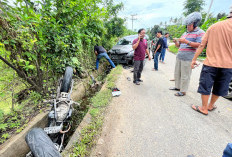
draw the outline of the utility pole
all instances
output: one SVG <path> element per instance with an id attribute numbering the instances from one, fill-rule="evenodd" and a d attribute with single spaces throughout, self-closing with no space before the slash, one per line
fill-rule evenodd
<path id="1" fill-rule="evenodd" d="M 210 6 L 209 7 L 208 12 L 205 19 L 204 24 L 208 19 L 209 15 L 211 7 L 212 7 L 213 1 L 214 0 L 211 0 Z"/>
<path id="2" fill-rule="evenodd" d="M 138 19 L 134 18 L 134 17 L 138 15 L 136 14 L 132 14 L 134 15 L 130 15 L 132 16 L 131 21 L 132 19 L 132 32 L 133 30 L 133 21 Z"/>

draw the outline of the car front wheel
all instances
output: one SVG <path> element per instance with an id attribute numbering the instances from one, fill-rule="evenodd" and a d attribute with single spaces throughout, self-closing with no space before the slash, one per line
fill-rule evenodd
<path id="1" fill-rule="evenodd" d="M 229 85 L 228 95 L 226 96 L 225 97 L 225 98 L 229 98 L 232 99 L 232 80 Z"/>

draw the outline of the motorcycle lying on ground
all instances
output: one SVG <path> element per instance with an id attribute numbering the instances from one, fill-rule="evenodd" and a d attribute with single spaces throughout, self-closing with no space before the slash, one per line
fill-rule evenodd
<path id="1" fill-rule="evenodd" d="M 26 135 L 25 139 L 31 151 L 25 156 L 27 157 L 61 157 L 60 151 L 61 153 L 64 148 L 64 142 L 65 134 L 70 130 L 71 126 L 70 122 L 72 113 L 73 111 L 73 105 L 79 105 L 79 104 L 71 100 L 71 95 L 74 82 L 72 78 L 73 73 L 73 69 L 70 67 L 66 67 L 65 73 L 63 77 L 59 81 L 59 85 L 58 85 L 56 98 L 53 98 L 55 99 L 49 101 L 52 105 L 51 109 L 48 115 L 48 121 L 47 125 L 44 129 L 40 128 L 34 128 Z"/>

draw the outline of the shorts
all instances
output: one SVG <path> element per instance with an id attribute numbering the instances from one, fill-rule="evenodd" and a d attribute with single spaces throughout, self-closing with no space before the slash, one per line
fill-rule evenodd
<path id="1" fill-rule="evenodd" d="M 199 93 L 203 95 L 210 95 L 212 90 L 212 92 L 213 94 L 219 96 L 226 96 L 228 93 L 229 88 L 229 84 L 232 79 L 232 69 L 226 68 L 220 68 L 203 65 L 203 66 L 200 77 L 200 81 L 198 89 L 198 93 Z M 213 91 L 212 89 L 213 87 Z"/>

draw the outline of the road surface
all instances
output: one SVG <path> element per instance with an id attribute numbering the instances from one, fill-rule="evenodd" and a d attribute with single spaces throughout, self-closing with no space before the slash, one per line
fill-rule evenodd
<path id="1" fill-rule="evenodd" d="M 191 104 L 200 105 L 201 103 L 200 94 L 196 93 L 198 86 L 201 66 L 193 70 L 190 86 L 186 96 L 182 97 L 178 97 L 174 96 L 175 92 L 167 89 L 174 86 L 174 82 L 169 81 L 173 76 L 176 56 L 168 52 L 166 55 L 166 64 L 159 63 L 159 71 L 152 71 L 153 61 L 147 61 L 142 76 L 143 83 L 139 86 L 134 85 L 132 81 L 128 81 L 127 76 L 132 79 L 133 75 L 130 71 L 125 69 L 117 84 L 122 93 L 120 97 L 113 98 L 112 102 L 108 108 L 101 136 L 98 140 L 96 145 L 91 154 L 92 157 L 173 157 L 186 157 L 189 155 L 194 155 L 194 157 L 221 157 L 228 142 L 232 142 L 232 101 L 222 98 L 220 98 L 216 104 L 218 107 L 215 111 L 209 112 L 209 116 L 205 116 L 191 109 Z"/>

